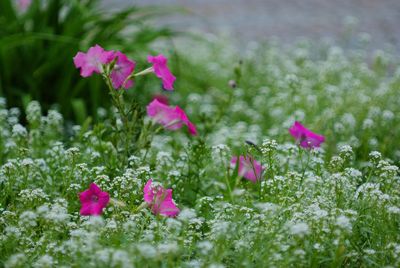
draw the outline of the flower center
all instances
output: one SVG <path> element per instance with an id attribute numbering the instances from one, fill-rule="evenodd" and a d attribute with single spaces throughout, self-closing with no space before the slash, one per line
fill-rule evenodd
<path id="1" fill-rule="evenodd" d="M 91 196 L 91 201 L 96 202 L 98 202 L 98 196 L 94 195 Z"/>

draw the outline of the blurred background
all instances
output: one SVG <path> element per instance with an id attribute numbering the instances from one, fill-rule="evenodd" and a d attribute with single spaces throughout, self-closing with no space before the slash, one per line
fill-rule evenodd
<path id="1" fill-rule="evenodd" d="M 283 46 L 292 44 L 305 37 L 315 43 L 326 42 L 350 49 L 358 48 L 362 43 L 363 51 L 386 50 L 398 52 L 400 47 L 400 0 L 236 0 L 153 0 L 139 1 L 117 0 L 0 0 L 0 95 L 6 98 L 8 107 L 19 107 L 23 109 L 30 100 L 39 100 L 45 110 L 52 108 L 59 110 L 67 120 L 82 123 L 89 116 L 96 120 L 99 108 L 109 106 L 109 96 L 99 76 L 82 79 L 73 65 L 72 58 L 79 51 L 85 51 L 94 44 L 99 44 L 107 49 L 121 50 L 139 63 L 137 69 L 145 68 L 146 56 L 151 53 L 165 53 L 170 59 L 170 66 L 179 79 L 177 86 L 181 93 L 187 90 L 203 90 L 211 86 L 225 85 L 230 73 L 224 77 L 220 71 L 219 81 L 211 81 L 211 78 L 201 79 L 201 72 L 209 76 L 201 65 L 191 62 L 191 58 L 183 56 L 184 50 L 177 49 L 180 43 L 188 44 L 195 39 L 199 48 L 212 45 L 199 44 L 213 40 L 223 40 L 237 49 L 237 62 L 245 48 L 257 42 L 267 42 L 278 39 Z M 136 95 L 145 103 L 153 94 L 161 89 L 158 80 L 146 77 L 136 82 L 135 91 L 144 93 Z M 215 49 L 216 57 L 221 56 Z"/>
<path id="2" fill-rule="evenodd" d="M 341 41 L 349 27 L 356 28 L 358 33 L 371 40 L 371 48 L 384 48 L 390 44 L 399 50 L 400 32 L 400 0 L 394 0 L 266 0 L 148 0 L 144 1 L 124 0 L 103 0 L 103 7 L 121 9 L 135 3 L 140 6 L 153 5 L 158 5 L 182 7 L 185 12 L 157 19 L 157 25 L 169 26 L 181 30 L 198 30 L 209 33 L 227 33 L 236 38 L 238 43 L 242 44 L 252 40 L 258 41 L 276 37 L 285 42 L 293 42 L 302 37 L 317 39 L 323 39 L 327 38 L 333 41 Z"/>

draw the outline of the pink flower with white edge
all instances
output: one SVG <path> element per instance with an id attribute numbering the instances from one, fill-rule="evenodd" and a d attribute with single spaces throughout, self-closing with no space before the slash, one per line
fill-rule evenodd
<path id="1" fill-rule="evenodd" d="M 190 135 L 197 135 L 197 131 L 195 125 L 190 122 L 185 112 L 181 108 L 177 106 L 175 107 L 171 107 L 161 103 L 155 98 L 147 107 L 147 112 L 148 116 L 152 118 L 156 122 L 162 125 L 167 129 L 171 130 L 175 130 L 180 129 L 183 125 L 187 125 Z"/>
<path id="2" fill-rule="evenodd" d="M 238 175 L 247 179 L 248 180 L 252 181 L 254 183 L 261 179 L 262 172 L 264 168 L 263 169 L 262 165 L 253 158 L 249 156 L 242 156 L 242 155 L 238 157 L 236 156 L 231 159 L 231 166 L 234 167 L 238 164 L 237 163 L 239 158 L 238 170 Z"/>
<path id="3" fill-rule="evenodd" d="M 79 52 L 76 55 L 73 59 L 74 63 L 76 67 L 81 69 L 80 73 L 82 77 L 88 77 L 95 73 L 101 73 L 103 70 L 103 65 L 111 62 L 114 58 L 114 51 L 106 51 L 101 47 L 98 44 L 88 49 L 87 53 Z"/>
<path id="4" fill-rule="evenodd" d="M 129 59 L 126 55 L 119 51 L 117 51 L 113 57 L 113 61 L 116 57 L 117 58 L 116 62 L 112 71 L 110 77 L 111 78 L 113 87 L 116 89 L 123 87 L 127 89 L 133 86 L 133 81 L 131 80 L 127 80 L 127 79 L 133 72 L 135 68 L 135 62 Z"/>
<path id="5" fill-rule="evenodd" d="M 317 147 L 320 147 L 321 143 L 325 142 L 325 137 L 322 135 L 317 134 L 313 132 L 305 127 L 300 123 L 296 121 L 295 122 L 289 129 L 289 133 L 294 137 L 301 147 L 309 149 Z"/>
<path id="6" fill-rule="evenodd" d="M 144 188 L 144 200 L 150 208 L 153 214 L 158 215 L 160 214 L 164 216 L 170 217 L 174 217 L 178 215 L 180 211 L 178 207 L 175 204 L 172 198 L 172 189 L 165 189 L 159 185 L 153 185 L 151 178 L 146 184 Z"/>
<path id="7" fill-rule="evenodd" d="M 153 64 L 153 71 L 156 75 L 156 76 L 162 80 L 163 85 L 164 89 L 169 90 L 173 90 L 173 86 L 174 82 L 177 78 L 172 74 L 167 65 L 167 59 L 164 55 L 160 54 L 161 55 L 153 56 L 149 55 L 147 59 L 148 59 L 148 62 Z"/>
<path id="8" fill-rule="evenodd" d="M 107 192 L 103 192 L 95 183 L 91 183 L 88 189 L 84 191 L 79 194 L 80 201 L 82 206 L 80 210 L 80 214 L 84 216 L 91 215 L 101 215 L 104 208 L 106 207 L 110 200 L 109 194 Z"/>

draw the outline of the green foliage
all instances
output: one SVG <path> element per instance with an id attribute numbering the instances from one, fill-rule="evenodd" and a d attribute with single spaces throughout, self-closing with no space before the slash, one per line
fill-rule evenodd
<path id="1" fill-rule="evenodd" d="M 132 7 L 122 10 L 105 13 L 99 8 L 100 0 L 79 1 L 75 0 L 34 0 L 27 11 L 19 11 L 16 7 L 13 0 L 1 0 L 0 5 L 0 94 L 6 98 L 10 107 L 24 107 L 31 99 L 38 100 L 47 109 L 55 104 L 67 119 L 73 118 L 82 123 L 87 115 L 96 116 L 98 107 L 107 107 L 110 103 L 108 93 L 99 76 L 83 79 L 79 76 L 79 71 L 74 68 L 72 59 L 78 51 L 85 51 L 91 46 L 98 44 L 108 49 L 124 48 L 124 52 L 135 58 L 142 58 L 149 53 L 149 44 L 162 37 L 170 37 L 173 33 L 165 28 L 153 28 L 146 24 L 146 20 L 154 16 L 161 16 L 168 11 L 156 8 L 146 8 Z M 144 85 L 139 83 L 136 86 L 139 91 Z"/>
<path id="2" fill-rule="evenodd" d="M 345 53 L 336 47 L 322 48 L 304 42 L 284 50 L 276 44 L 253 44 L 243 51 L 239 60 L 237 51 L 228 44 L 196 40 L 178 45 L 177 53 L 170 60 L 178 79 L 169 103 L 181 105 L 198 128 L 199 137 L 189 136 L 185 129 L 170 131 L 162 129 L 141 149 L 125 152 L 120 150 L 121 139 L 116 128 L 120 115 L 115 111 L 101 110 L 99 123 L 92 125 L 90 118 L 84 124 L 67 127 L 68 139 L 63 135 L 65 127 L 62 115 L 51 109 L 45 116 L 38 102 L 30 102 L 26 109 L 26 119 L 22 118 L 20 109 L 6 109 L 4 98 L 0 100 L 0 266 L 13 267 L 35 266 L 120 267 L 400 267 L 400 221 L 399 132 L 400 99 L 395 98 L 400 82 L 400 70 L 390 71 L 398 62 L 395 55 L 380 53 L 370 66 L 363 57 Z M 182 212 L 174 219 L 153 215 L 148 208 L 139 209 L 143 199 L 143 187 L 150 178 L 173 190 L 173 199 Z M 101 217 L 79 216 L 80 203 L 77 194 L 88 188 L 89 182 L 95 182 L 115 200 L 108 205 Z M 321 149 L 305 150 L 298 146 L 287 130 L 297 119 L 312 130 L 327 137 Z M 231 166 L 231 158 L 240 154 L 251 155 L 265 167 L 261 181 L 254 183 L 238 175 L 238 166 Z M 139 101 L 145 97 L 133 90 Z M 144 115 L 143 126 L 151 125 Z M 234 88 L 229 80 L 237 80 Z M 25 128 L 19 121 L 27 121 Z"/>

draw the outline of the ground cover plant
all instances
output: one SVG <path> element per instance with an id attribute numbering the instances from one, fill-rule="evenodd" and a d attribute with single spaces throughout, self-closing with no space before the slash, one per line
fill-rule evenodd
<path id="1" fill-rule="evenodd" d="M 104 80 L 113 109 L 98 109 L 99 124 L 64 126 L 63 116 L 56 110 L 42 111 L 40 103 L 32 100 L 27 107 L 25 120 L 17 108 L 6 109 L 6 99 L 1 99 L 0 122 L 0 155 L 2 165 L 0 169 L 0 263 L 6 267 L 337 267 L 398 267 L 400 263 L 399 226 L 400 222 L 399 139 L 399 100 L 400 73 L 396 56 L 382 51 L 370 59 L 365 58 L 363 49 L 349 56 L 336 46 L 316 47 L 306 42 L 284 49 L 275 44 L 252 44 L 239 54 L 229 45 L 210 40 L 202 46 L 186 43 L 177 50 L 181 65 L 175 64 L 176 57 L 167 57 L 161 54 L 136 62 L 117 49 L 105 50 L 98 44 L 71 57 L 70 68 L 84 76 L 98 76 Z M 159 78 L 166 92 L 148 88 L 157 95 L 145 102 L 135 84 L 145 77 Z"/>

